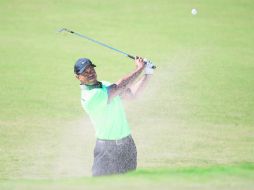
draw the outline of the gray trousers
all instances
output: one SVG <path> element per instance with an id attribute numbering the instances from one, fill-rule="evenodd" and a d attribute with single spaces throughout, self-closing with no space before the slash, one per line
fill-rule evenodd
<path id="1" fill-rule="evenodd" d="M 135 144 L 131 136 L 129 136 L 119 140 L 103 140 L 97 139 L 96 144 L 94 150 L 94 161 L 92 169 L 92 175 L 95 176 L 99 176 L 117 174 L 124 173 L 133 170 L 135 170 L 137 165 L 137 152 Z"/>

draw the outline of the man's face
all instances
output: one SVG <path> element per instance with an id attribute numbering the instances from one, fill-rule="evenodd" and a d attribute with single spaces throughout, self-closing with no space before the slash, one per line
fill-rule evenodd
<path id="1" fill-rule="evenodd" d="M 75 76 L 79 79 L 77 80 L 80 80 L 81 84 L 91 85 L 96 83 L 97 81 L 97 75 L 95 70 L 93 66 L 91 65 L 89 65 L 84 71 L 84 72 L 79 75 Z"/>

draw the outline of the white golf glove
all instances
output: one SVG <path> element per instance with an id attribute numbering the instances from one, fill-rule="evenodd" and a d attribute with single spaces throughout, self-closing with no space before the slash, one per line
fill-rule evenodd
<path id="1" fill-rule="evenodd" d="M 145 63 L 146 63 L 145 66 L 145 70 L 144 71 L 146 75 L 152 75 L 154 71 L 153 66 L 154 66 L 151 61 L 150 61 L 146 59 L 144 59 Z"/>

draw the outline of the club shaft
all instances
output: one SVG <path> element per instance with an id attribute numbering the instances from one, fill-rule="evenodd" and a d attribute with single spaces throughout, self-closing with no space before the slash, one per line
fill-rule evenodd
<path id="1" fill-rule="evenodd" d="M 72 34 L 76 35 L 80 37 L 88 40 L 102 46 L 110 49 L 117 52 L 122 54 L 132 59 L 135 59 L 135 57 L 124 52 L 113 47 L 98 41 L 82 34 L 69 30 L 65 30 L 68 32 Z"/>
<path id="2" fill-rule="evenodd" d="M 65 31 L 80 37 L 95 43 L 98 45 L 102 46 L 117 52 L 126 56 L 134 60 L 135 60 L 135 56 L 133 56 L 124 52 L 113 47 L 98 41 L 85 35 L 81 34 L 65 28 L 63 28 L 60 30 L 58 31 L 61 32 Z M 154 69 L 157 67 L 154 65 L 152 65 L 152 68 Z"/>

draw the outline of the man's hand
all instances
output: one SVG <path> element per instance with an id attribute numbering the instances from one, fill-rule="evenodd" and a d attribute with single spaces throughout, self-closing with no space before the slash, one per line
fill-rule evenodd
<path id="1" fill-rule="evenodd" d="M 135 65 L 136 63 L 137 68 L 144 68 L 145 67 L 145 63 L 143 58 L 136 56 L 135 61 Z"/>
<path id="2" fill-rule="evenodd" d="M 146 62 L 145 67 L 145 74 L 148 75 L 152 75 L 154 71 L 153 66 L 154 66 L 151 61 L 145 59 L 145 64 Z"/>

